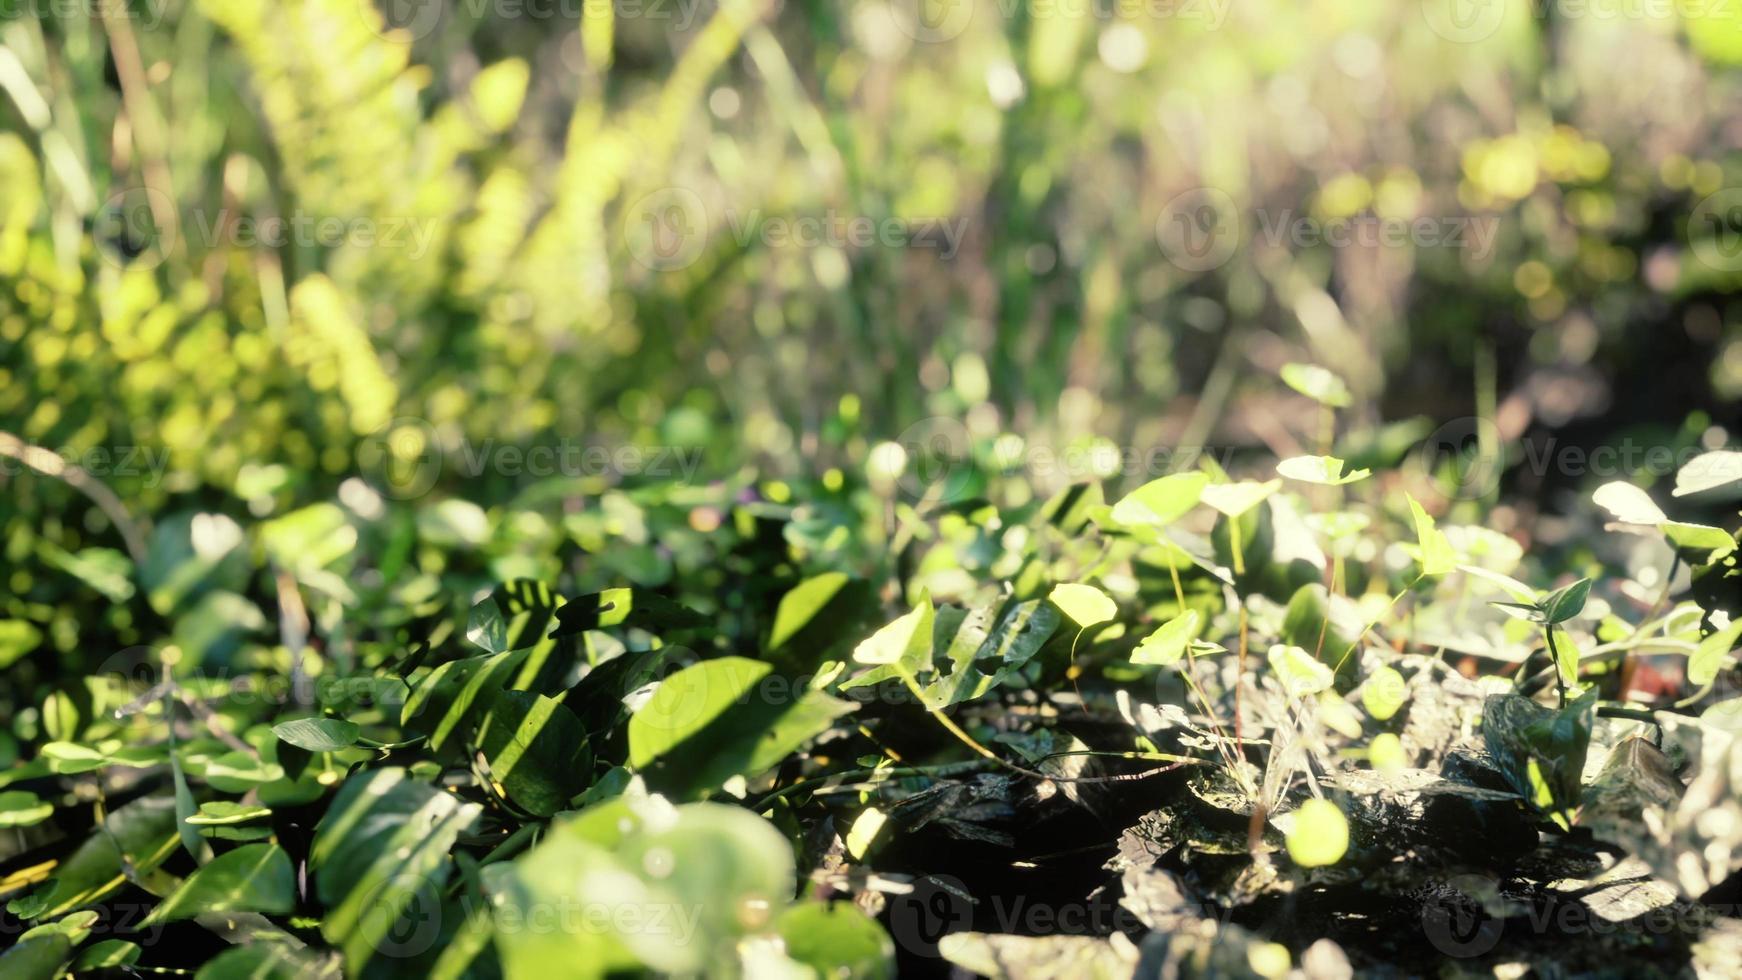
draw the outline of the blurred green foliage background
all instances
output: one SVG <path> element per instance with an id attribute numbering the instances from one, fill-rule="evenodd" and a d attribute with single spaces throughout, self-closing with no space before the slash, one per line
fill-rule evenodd
<path id="1" fill-rule="evenodd" d="M 94 546 L 123 549 L 113 510 L 185 523 L 193 512 L 269 520 L 331 498 L 351 476 L 400 496 L 501 505 L 529 485 L 522 467 L 459 465 L 485 447 L 643 450 L 649 455 L 556 468 L 576 496 L 637 484 L 654 452 L 687 461 L 677 482 L 699 484 L 743 472 L 856 486 L 885 440 L 922 449 L 935 436 L 1034 469 L 1006 495 L 1040 495 L 1076 478 L 1117 475 L 1120 451 L 1147 449 L 1145 479 L 1197 447 L 1257 447 L 1288 455 L 1318 440 L 1318 414 L 1274 380 L 1286 361 L 1327 364 L 1349 381 L 1357 432 L 1418 440 L 1442 419 L 1482 415 L 1510 442 L 1536 429 L 1719 443 L 1742 395 L 1742 114 L 1742 2 L 1366 0 L 454 0 L 25 0 L 0 12 L 0 497 L 8 618 L 42 621 L 59 592 L 43 573 Z M 114 493 L 111 505 L 15 462 L 35 445 Z M 1403 231 L 1398 241 L 1326 233 L 1358 228 Z M 616 535 L 622 515 L 577 502 Z"/>

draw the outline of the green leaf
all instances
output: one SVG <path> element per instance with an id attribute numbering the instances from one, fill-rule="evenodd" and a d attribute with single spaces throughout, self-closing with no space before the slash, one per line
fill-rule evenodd
<path id="1" fill-rule="evenodd" d="M 1198 471 L 1168 475 L 1149 482 L 1126 495 L 1113 505 L 1111 515 L 1113 520 L 1125 526 L 1161 526 L 1173 523 L 1199 504 L 1202 491 L 1209 481 L 1209 476 Z"/>
<path id="2" fill-rule="evenodd" d="M 1372 472 L 1368 469 L 1358 469 L 1345 473 L 1345 461 L 1331 456 L 1299 456 L 1282 460 L 1276 465 L 1277 472 L 1283 477 L 1320 485 L 1337 486 L 1348 484 L 1367 478 Z"/>
<path id="3" fill-rule="evenodd" d="M 1351 653 L 1365 626 L 1354 603 L 1342 595 L 1331 595 L 1321 582 L 1309 582 L 1295 591 L 1285 611 L 1281 631 L 1281 639 L 1286 643 L 1305 649 L 1323 663 L 1338 671 L 1343 689 L 1353 688 L 1359 661 Z"/>
<path id="4" fill-rule="evenodd" d="M 439 904 L 440 891 L 453 869 L 449 854 L 458 836 L 472 827 L 482 807 L 461 801 L 457 796 L 411 780 L 401 767 L 359 772 L 346 780 L 318 825 L 310 852 L 310 867 L 315 871 L 316 893 L 327 911 L 319 926 L 325 939 L 342 950 L 351 969 L 359 972 L 378 953 L 397 948 L 397 939 L 415 932 Z"/>
<path id="5" fill-rule="evenodd" d="M 322 961 L 306 949 L 293 948 L 285 942 L 253 941 L 245 945 L 233 947 L 222 952 L 201 967 L 194 980 L 341 980 L 342 973 L 336 961 Z"/>
<path id="6" fill-rule="evenodd" d="M 1552 652 L 1559 681 L 1564 685 L 1577 685 L 1579 674 L 1580 652 L 1572 638 L 1563 631 L 1552 637 Z"/>
<path id="7" fill-rule="evenodd" d="M 1154 631 L 1140 643 L 1131 656 L 1131 661 L 1137 664 L 1169 666 L 1179 661 L 1186 651 L 1187 647 L 1197 634 L 1201 618 L 1196 610 L 1188 609 Z"/>
<path id="8" fill-rule="evenodd" d="M 1515 791 L 1565 826 L 1579 803 L 1582 776 L 1598 694 L 1595 686 L 1560 710 L 1548 709 L 1516 694 L 1492 695 L 1483 703 L 1482 734 L 1490 756 Z"/>
<path id="9" fill-rule="evenodd" d="M 1434 520 L 1411 495 L 1406 494 L 1415 525 L 1422 575 L 1426 577 L 1434 577 L 1448 573 L 1456 567 L 1455 554 L 1444 534 L 1436 528 Z"/>
<path id="10" fill-rule="evenodd" d="M 1117 612 L 1117 604 L 1099 589 L 1093 586 L 1079 583 L 1066 583 L 1054 586 L 1048 596 L 1049 600 L 1081 627 L 1087 628 L 1112 620 Z"/>
<path id="11" fill-rule="evenodd" d="M 1309 652 L 1297 646 L 1281 644 L 1271 646 L 1268 655 L 1269 663 L 1290 697 L 1303 697 L 1321 692 L 1331 687 L 1335 677 L 1331 668 L 1312 656 Z"/>
<path id="12" fill-rule="evenodd" d="M 724 657 L 687 667 L 665 679 L 651 697 L 631 718 L 628 727 L 629 761 L 656 788 L 686 796 L 715 789 L 734 776 L 756 776 L 773 767 L 856 706 L 813 691 L 794 690 L 786 677 L 770 674 L 770 665 L 738 657 Z"/>
<path id="13" fill-rule="evenodd" d="M 139 876 L 159 867 L 175 850 L 179 841 L 174 799 L 170 796 L 149 796 L 131 802 L 110 813 L 103 827 L 96 830 L 73 854 L 56 868 L 52 886 L 41 896 L 41 908 L 33 918 L 52 919 L 100 902 L 128 884 L 124 866 Z"/>
<path id="14" fill-rule="evenodd" d="M 109 548 L 92 547 L 71 554 L 58 548 L 45 549 L 43 556 L 48 563 L 79 579 L 113 602 L 118 604 L 130 601 L 135 593 L 134 564 L 125 553 Z"/>
<path id="15" fill-rule="evenodd" d="M 1361 691 L 1363 705 L 1370 717 L 1378 721 L 1386 721 L 1393 717 L 1408 699 L 1408 686 L 1402 675 L 1390 666 L 1382 666 L 1369 675 Z"/>
<path id="16" fill-rule="evenodd" d="M 1613 481 L 1600 486 L 1592 495 L 1593 502 L 1611 513 L 1616 521 L 1629 524 L 1656 526 L 1669 519 L 1655 503 L 1647 492 L 1625 481 Z"/>
<path id="17" fill-rule="evenodd" d="M 934 608 L 929 597 L 923 597 L 913 610 L 880 629 L 856 647 L 852 655 L 855 662 L 868 665 L 893 665 L 909 674 L 915 674 L 930 663 L 932 649 Z"/>
<path id="18" fill-rule="evenodd" d="M 895 975 L 894 944 L 879 924 L 849 901 L 813 902 L 796 904 L 781 916 L 776 925 L 789 958 L 812 968 L 819 978 L 853 978 L 857 980 L 887 980 Z"/>
<path id="19" fill-rule="evenodd" d="M 1582 578 L 1549 594 L 1541 600 L 1540 605 L 1546 624 L 1553 625 L 1562 623 L 1575 617 L 1582 611 L 1586 603 L 1592 582 L 1589 578 Z"/>
<path id="20" fill-rule="evenodd" d="M 1690 655 L 1687 671 L 1688 683 L 1702 687 L 1713 682 L 1728 655 L 1737 644 L 1738 638 L 1742 638 L 1742 618 L 1704 638 Z"/>
<path id="21" fill-rule="evenodd" d="M 54 808 L 52 804 L 44 802 L 34 793 L 18 790 L 0 792 L 0 828 L 15 828 L 35 825 L 53 814 Z"/>
<path id="22" fill-rule="evenodd" d="M 37 647 L 42 639 L 41 631 L 32 623 L 24 620 L 10 619 L 0 621 L 0 669 L 6 668 Z"/>
<path id="23" fill-rule="evenodd" d="M 688 666 L 663 680 L 650 699 L 632 716 L 628 727 L 629 763 L 636 768 L 644 768 L 677 745 L 694 736 L 734 705 L 750 702 L 755 696 L 756 685 L 773 670 L 768 664 L 739 657 L 723 657 Z"/>
<path id="24" fill-rule="evenodd" d="M 1275 493 L 1282 485 L 1280 479 L 1274 479 L 1266 482 L 1244 481 L 1233 483 L 1207 485 L 1202 489 L 1201 498 L 1204 503 L 1230 519 L 1238 518 Z"/>
<path id="25" fill-rule="evenodd" d="M 21 936 L 16 944 L 0 955 L 0 975 L 10 980 L 57 980 L 73 956 L 74 944 L 69 937 L 57 931 L 38 933 L 33 931 Z"/>
<path id="26" fill-rule="evenodd" d="M 116 939 L 96 942 L 82 950 L 73 963 L 73 970 L 80 971 L 112 970 L 135 964 L 142 953 L 141 947 L 135 943 Z"/>
<path id="27" fill-rule="evenodd" d="M 500 585 L 486 597 L 473 605 L 468 616 L 466 636 L 468 640 L 492 653 L 502 653 L 534 646 L 545 638 L 563 600 L 546 585 L 536 580 L 518 579 Z"/>
<path id="28" fill-rule="evenodd" d="M 1498 587 L 1512 599 L 1514 603 L 1524 605 L 1534 609 L 1537 602 L 1537 590 L 1507 575 L 1482 567 L 1471 565 L 1459 565 L 1458 570 L 1482 579 Z"/>
<path id="29" fill-rule="evenodd" d="M 1291 362 L 1283 366 L 1280 372 L 1281 379 L 1292 389 L 1324 405 L 1332 407 L 1347 407 L 1351 401 L 1351 394 L 1342 379 L 1327 369 L 1316 365 Z"/>
<path id="30" fill-rule="evenodd" d="M 591 774 L 591 756 L 587 736 L 579 719 L 561 701 L 529 692 L 507 691 L 496 693 L 488 716 L 475 737 L 491 777 L 503 795 L 525 811 L 541 817 L 551 817 L 585 786 Z"/>
<path id="31" fill-rule="evenodd" d="M 401 725 L 428 736 L 431 749 L 441 749 L 457 732 L 463 739 L 473 731 L 495 692 L 509 686 L 529 656 L 528 650 L 454 660 L 442 664 L 416 684 L 402 708 Z"/>
<path id="32" fill-rule="evenodd" d="M 484 877 L 498 922 L 530 924 L 551 919 L 549 910 L 574 909 L 581 913 L 575 928 L 502 928 L 494 935 L 505 977 L 599 976 L 645 969 L 670 974 L 718 973 L 720 964 L 736 962 L 735 948 L 741 936 L 770 929 L 794 892 L 796 880 L 792 847 L 771 824 L 742 807 L 703 803 L 673 806 L 660 797 L 616 800 L 595 806 L 552 828 L 539 845 L 515 860 L 486 867 Z"/>
<path id="33" fill-rule="evenodd" d="M 1676 476 L 1676 485 L 1672 495 L 1680 497 L 1722 488 L 1742 481 L 1742 452 L 1731 450 L 1717 450 L 1702 454 L 1681 467 Z"/>
<path id="34" fill-rule="evenodd" d="M 572 599 L 555 611 L 559 625 L 551 632 L 551 636 L 564 636 L 591 630 L 618 627 L 633 628 L 659 635 L 707 628 L 709 620 L 690 609 L 647 589 L 620 587 Z"/>
<path id="35" fill-rule="evenodd" d="M 1398 735 L 1391 732 L 1383 732 L 1373 737 L 1368 750 L 1368 761 L 1373 769 L 1384 772 L 1396 771 L 1407 767 L 1409 763 L 1408 755 Z"/>
<path id="36" fill-rule="evenodd" d="M 1292 824 L 1286 834 L 1286 846 L 1290 857 L 1297 866 L 1310 868 L 1333 865 L 1342 859 L 1347 852 L 1350 839 L 1348 821 L 1339 807 L 1327 800 L 1314 798 L 1306 801 L 1292 815 Z"/>
<path id="37" fill-rule="evenodd" d="M 252 804 L 246 804 L 230 801 L 211 801 L 200 805 L 198 813 L 186 818 L 185 822 L 198 826 L 222 826 L 240 824 L 269 817 L 272 811 L 268 807 Z"/>
<path id="38" fill-rule="evenodd" d="M 1698 564 L 1714 561 L 1736 549 L 1737 545 L 1735 538 L 1720 528 L 1705 525 L 1668 521 L 1661 524 L 1661 530 L 1674 547 L 1687 552 L 1700 553 Z"/>
<path id="39" fill-rule="evenodd" d="M 770 649 L 783 646 L 816 618 L 852 580 L 845 573 L 829 572 L 806 579 L 783 596 L 777 608 L 769 639 Z"/>
<path id="40" fill-rule="evenodd" d="M 849 857 L 856 861 L 862 860 L 880 831 L 887 822 L 887 814 L 875 807 L 870 807 L 863 811 L 854 820 L 847 834 L 844 842 Z"/>
<path id="41" fill-rule="evenodd" d="M 355 746 L 360 735 L 360 727 L 352 722 L 333 718 L 309 718 L 290 721 L 273 726 L 273 731 L 278 738 L 289 744 L 311 752 L 334 752 Z"/>
<path id="42" fill-rule="evenodd" d="M 146 917 L 143 924 L 149 925 L 189 918 L 208 912 L 254 912 L 264 914 L 287 914 L 295 907 L 295 874 L 288 854 L 276 844 L 250 844 L 221 854 L 189 876 Z"/>

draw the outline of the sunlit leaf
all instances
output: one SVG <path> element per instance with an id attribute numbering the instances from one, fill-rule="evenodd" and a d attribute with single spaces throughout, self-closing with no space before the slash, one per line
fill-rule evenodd
<path id="1" fill-rule="evenodd" d="M 1200 471 L 1168 475 L 1149 482 L 1126 495 L 1113 505 L 1111 516 L 1117 522 L 1128 526 L 1139 525 L 1153 526 L 1170 524 L 1183 516 L 1199 503 L 1201 494 L 1210 479 Z"/>
<path id="2" fill-rule="evenodd" d="M 1267 658 L 1273 671 L 1291 697 L 1303 697 L 1326 690 L 1332 685 L 1335 678 L 1331 668 L 1312 656 L 1308 651 L 1294 645 L 1278 644 L 1271 647 Z"/>
<path id="3" fill-rule="evenodd" d="M 285 914 L 295 906 L 295 878 L 290 858 L 283 849 L 273 844 L 254 844 L 239 847 L 219 855 L 209 863 L 197 869 L 157 905 L 143 923 L 148 925 L 188 918 L 208 912 L 256 912 L 266 914 Z"/>
<path id="4" fill-rule="evenodd" d="M 1265 482 L 1245 481 L 1234 483 L 1206 485 L 1202 491 L 1202 501 L 1220 513 L 1230 518 L 1238 518 L 1276 492 L 1281 486 L 1281 479 L 1275 479 Z"/>
<path id="5" fill-rule="evenodd" d="M 1309 868 L 1333 865 L 1342 859 L 1348 850 L 1349 840 L 1348 822 L 1341 809 L 1327 800 L 1314 798 L 1306 801 L 1292 814 L 1293 822 L 1286 835 L 1286 844 L 1289 855 L 1296 865 Z"/>
<path id="6" fill-rule="evenodd" d="M 1094 586 L 1078 583 L 1065 583 L 1054 586 L 1048 596 L 1049 600 L 1080 626 L 1087 628 L 1112 620 L 1117 613 L 1117 604 L 1103 592 Z"/>
<path id="7" fill-rule="evenodd" d="M 1413 497 L 1406 494 L 1415 525 L 1422 576 L 1433 577 L 1448 573 L 1456 567 L 1455 554 L 1444 534 L 1436 528 L 1434 520 Z"/>
<path id="8" fill-rule="evenodd" d="M 1351 395 L 1343 380 L 1325 368 L 1315 365 L 1291 362 L 1283 366 L 1280 372 L 1282 380 L 1294 390 L 1330 407 L 1347 407 L 1351 401 Z"/>
<path id="9" fill-rule="evenodd" d="M 1364 479 L 1372 474 L 1369 469 L 1358 469 L 1345 472 L 1345 462 L 1335 457 L 1327 456 L 1298 456 L 1282 460 L 1277 465 L 1276 470 L 1281 476 L 1310 483 L 1332 486 L 1344 485 Z"/>
<path id="10" fill-rule="evenodd" d="M 1169 666 L 1179 661 L 1198 632 L 1200 619 L 1196 610 L 1188 609 L 1155 630 L 1141 642 L 1131 655 L 1132 663 Z"/>
<path id="11" fill-rule="evenodd" d="M 1713 682 L 1729 654 L 1742 636 L 1742 620 L 1738 620 L 1702 639 L 1689 658 L 1687 673 L 1689 683 L 1702 687 Z"/>

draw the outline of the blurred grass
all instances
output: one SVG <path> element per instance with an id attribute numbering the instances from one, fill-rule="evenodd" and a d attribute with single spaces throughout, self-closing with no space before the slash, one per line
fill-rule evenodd
<path id="1" fill-rule="evenodd" d="M 1611 407 L 1668 335 L 1705 360 L 1663 415 L 1731 409 L 1742 390 L 1742 333 L 1728 297 L 1739 271 L 1698 261 L 1699 204 L 1737 185 L 1739 21 L 1722 8 L 1497 4 L 1498 20 L 1457 21 L 1450 3 L 1245 2 L 1117 3 L 756 2 L 621 4 L 467 2 L 397 6 L 398 26 L 358 0 L 159 0 L 0 18 L 0 428 L 53 450 L 143 446 L 168 453 L 161 475 L 111 474 L 118 493 L 149 513 L 175 496 L 267 515 L 328 494 L 395 418 L 391 450 L 407 457 L 484 441 L 706 446 L 710 474 L 752 462 L 778 473 L 859 463 L 872 443 L 941 417 L 986 442 L 1012 432 L 1031 445 L 1310 442 L 1313 421 L 1275 410 L 1274 384 L 1249 382 L 1296 358 L 1334 365 L 1355 389 L 1358 422 L 1473 413 L 1474 366 L 1488 349 L 1529 416 L 1555 423 Z M 1269 223 L 1349 219 L 1493 221 L 1492 248 L 1304 246 L 1265 238 Z M 1171 262 L 1158 233 L 1176 202 L 1207 187 L 1228 196 L 1247 230 L 1228 262 L 1200 272 Z M 921 239 L 907 247 L 787 244 L 772 229 L 799 217 L 880 222 Z M 512 491 L 515 481 L 446 478 L 441 490 L 488 501 Z M 39 519 L 64 490 L 36 486 L 2 506 Z M 955 221 L 965 234 L 948 259 L 926 233 Z M 260 222 L 297 222 L 287 241 L 262 241 Z M 682 263 L 648 251 L 674 232 Z M 96 510 L 63 543 L 105 530 Z"/>

